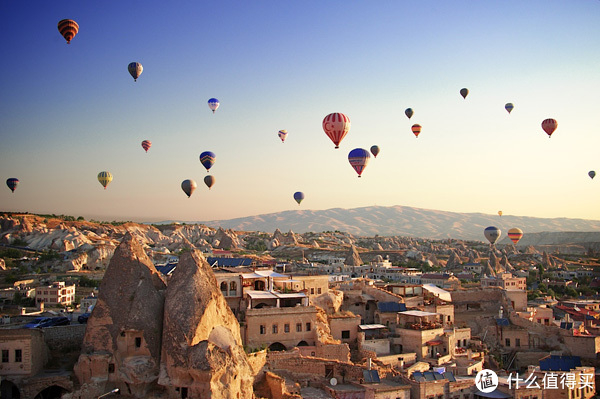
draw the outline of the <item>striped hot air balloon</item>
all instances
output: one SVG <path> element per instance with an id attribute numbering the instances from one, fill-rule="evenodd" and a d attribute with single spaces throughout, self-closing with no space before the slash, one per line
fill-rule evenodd
<path id="1" fill-rule="evenodd" d="M 152 144 L 153 143 L 149 140 L 143 140 L 141 144 L 142 148 L 145 150 L 146 154 L 150 148 Z"/>
<path id="2" fill-rule="evenodd" d="M 498 240 L 501 234 L 501 230 L 498 228 L 494 226 L 489 226 L 484 230 L 484 234 L 486 238 L 492 245 Z"/>
<path id="3" fill-rule="evenodd" d="M 74 20 L 70 19 L 64 19 L 58 22 L 58 29 L 60 33 L 66 40 L 68 45 L 70 42 L 78 32 L 79 26 Z"/>
<path id="4" fill-rule="evenodd" d="M 508 236 L 515 245 L 517 244 L 522 237 L 523 236 L 523 232 L 521 229 L 517 228 L 512 228 L 508 230 Z"/>
<path id="5" fill-rule="evenodd" d="M 199 157 L 200 161 L 207 171 L 208 172 L 210 168 L 214 165 L 216 159 L 216 155 L 212 152 L 210 151 L 206 151 L 201 153 Z"/>
<path id="6" fill-rule="evenodd" d="M 107 171 L 103 171 L 98 174 L 98 180 L 105 190 L 107 186 L 113 179 L 113 177 L 111 173 Z"/>
<path id="7" fill-rule="evenodd" d="M 357 173 L 359 178 L 360 177 L 368 163 L 370 159 L 370 154 L 367 150 L 360 148 L 356 148 L 349 153 L 348 158 L 349 162 L 354 169 Z"/>
<path id="8" fill-rule="evenodd" d="M 505 106 L 506 111 L 510 114 L 514 108 L 514 105 L 511 103 L 506 103 Z"/>
<path id="9" fill-rule="evenodd" d="M 212 111 L 214 115 L 215 112 L 218 108 L 220 104 L 219 100 L 215 98 L 210 98 L 208 101 L 208 106 Z"/>
<path id="10" fill-rule="evenodd" d="M 417 139 L 421 131 L 421 127 L 422 128 L 420 124 L 414 124 L 411 129 Z"/>
<path id="11" fill-rule="evenodd" d="M 557 122 L 555 119 L 549 118 L 545 119 L 542 123 L 542 128 L 550 138 L 554 131 L 556 130 L 557 126 Z"/>
<path id="12" fill-rule="evenodd" d="M 288 131 L 286 130 L 279 130 L 278 135 L 278 136 L 281 140 L 283 144 L 284 143 L 286 138 L 288 134 Z"/>
<path id="13" fill-rule="evenodd" d="M 351 123 L 349 118 L 345 114 L 339 113 L 331 113 L 325 117 L 322 123 L 323 129 L 327 135 L 332 141 L 335 145 L 335 149 L 339 148 L 339 144 L 346 135 L 351 127 Z"/>

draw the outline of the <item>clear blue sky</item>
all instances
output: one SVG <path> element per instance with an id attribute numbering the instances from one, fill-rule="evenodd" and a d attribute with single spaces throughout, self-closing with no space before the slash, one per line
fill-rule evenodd
<path id="1" fill-rule="evenodd" d="M 600 137 L 598 123 L 600 96 L 600 0 L 452 1 L 443 0 L 367 2 L 363 1 L 132 1 L 72 2 L 7 0 L 0 2 L 0 31 L 0 168 L 2 183 L 11 176 L 21 180 L 14 194 L 5 186 L 0 191 L 0 210 L 64 214 L 104 220 L 215 220 L 297 209 L 349 208 L 374 205 L 402 205 L 440 210 L 526 216 L 600 219 Z M 342 112 L 350 117 L 353 126 L 337 151 L 322 129 L 321 121 L 330 112 Z M 378 144 L 382 151 L 358 180 L 346 157 L 351 149 Z M 211 173 L 217 180 L 210 192 L 202 181 L 206 173 L 197 157 L 208 149 L 218 156 Z M 56 27 L 63 17 L 77 20 L 81 30 L 68 46 Z M 179 187 L 183 179 L 194 179 L 199 186 L 189 200 Z M 126 70 L 128 63 L 138 61 L 145 69 L 136 84 Z M 545 118 L 557 119 L 558 128 L 550 140 L 540 127 Z M 95 177 L 104 169 L 113 173 L 114 181 L 104 190 Z M 222 102 L 214 116 L 206 104 L 211 96 Z M 299 207 L 291 196 L 301 190 L 307 197 Z M 409 127 L 416 122 L 424 127 L 416 140 Z M 290 131 L 284 145 L 276 135 L 279 129 Z M 146 154 L 139 143 L 146 138 L 154 143 Z M 416 112 L 410 121 L 403 114 L 408 106 Z M 471 92 L 465 101 L 458 92 L 464 86 Z M 511 101 L 516 106 L 510 116 L 503 107 Z M 595 169 L 599 174 L 593 181 L 586 173 Z"/>

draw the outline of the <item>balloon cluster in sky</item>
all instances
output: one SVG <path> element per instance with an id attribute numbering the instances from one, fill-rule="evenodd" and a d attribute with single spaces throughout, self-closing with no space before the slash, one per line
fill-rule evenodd
<path id="1" fill-rule="evenodd" d="M 322 127 L 325 133 L 333 143 L 336 149 L 340 148 L 340 144 L 349 132 L 351 125 L 349 116 L 335 111 L 325 116 L 322 122 Z M 360 179 L 369 162 L 372 154 L 375 159 L 381 151 L 378 145 L 372 145 L 369 151 L 362 148 L 355 148 L 348 153 L 348 161 Z M 62 19 L 58 24 L 58 30 L 69 45 L 79 31 L 79 26 L 77 22 L 71 19 Z M 199 160 L 208 173 L 215 163 L 216 155 L 210 151 L 205 151 L 200 154 Z M 143 71 L 143 65 L 138 62 L 130 62 L 126 68 L 136 83 Z M 541 124 L 542 129 L 550 138 L 559 125 L 555 119 L 547 118 Z M 489 241 L 493 245 L 500 236 L 500 229 L 492 226 L 485 229 L 484 234 Z M 197 187 L 195 180 L 188 179 L 181 182 L 181 188 L 189 198 Z M 108 171 L 102 171 L 97 176 L 99 183 L 106 189 L 113 179 L 113 175 Z M 516 227 L 508 231 L 509 238 L 516 244 L 524 233 Z M 220 101 L 216 98 L 209 98 L 208 106 L 214 115 L 220 105 Z M 5 182 L 13 194 L 19 183 L 19 179 L 12 177 Z M 415 122 L 411 127 L 412 132 L 417 139 L 422 131 L 422 126 Z M 207 175 L 204 179 L 206 186 L 210 189 L 215 185 L 215 176 Z M 305 198 L 305 193 L 298 191 L 293 194 L 293 198 L 299 205 Z M 278 137 L 284 144 L 288 136 L 288 130 L 282 129 L 277 132 Z M 153 143 L 147 139 L 141 142 L 141 146 L 147 154 Z M 415 114 L 413 108 L 406 108 L 404 112 L 409 121 Z M 459 92 L 463 99 L 467 100 L 469 93 L 468 88 L 461 88 Z M 507 102 L 504 107 L 509 115 L 515 108 L 513 103 Z M 593 180 L 596 174 L 593 170 L 588 172 L 588 176 Z M 497 213 L 502 217 L 502 210 Z"/>

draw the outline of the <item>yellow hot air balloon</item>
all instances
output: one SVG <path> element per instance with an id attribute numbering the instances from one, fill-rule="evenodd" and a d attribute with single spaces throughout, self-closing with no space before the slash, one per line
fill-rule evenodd
<path id="1" fill-rule="evenodd" d="M 501 210 L 499 212 L 498 210 L 498 215 L 501 217 L 503 213 Z"/>
<path id="2" fill-rule="evenodd" d="M 517 244 L 522 237 L 523 236 L 523 232 L 521 229 L 517 228 L 511 228 L 508 232 L 508 236 L 515 245 Z"/>
<path id="3" fill-rule="evenodd" d="M 103 171 L 98 174 L 98 180 L 105 190 L 107 186 L 113 179 L 113 177 L 111 173 L 107 171 Z"/>

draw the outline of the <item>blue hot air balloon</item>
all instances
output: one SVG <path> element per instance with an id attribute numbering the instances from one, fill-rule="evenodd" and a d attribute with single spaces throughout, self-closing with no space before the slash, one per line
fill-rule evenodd
<path id="1" fill-rule="evenodd" d="M 499 238 L 501 234 L 501 230 L 498 228 L 494 226 L 488 226 L 484 231 L 485 238 L 493 245 Z"/>
<path id="2" fill-rule="evenodd" d="M 304 193 L 302 192 L 295 192 L 293 196 L 297 203 L 300 205 L 300 204 L 305 197 Z"/>
<path id="3" fill-rule="evenodd" d="M 10 178 L 6 180 L 6 183 L 10 190 L 14 193 L 15 190 L 19 183 L 19 179 L 15 178 Z"/>
<path id="4" fill-rule="evenodd" d="M 208 105 L 214 114 L 220 104 L 219 100 L 215 98 L 210 98 L 208 101 Z"/>
<path id="5" fill-rule="evenodd" d="M 214 165 L 216 156 L 213 152 L 207 151 L 201 153 L 199 158 L 202 165 L 206 168 L 207 172 L 208 172 L 210 168 Z"/>
<path id="6" fill-rule="evenodd" d="M 369 161 L 370 157 L 370 153 L 366 150 L 361 148 L 357 148 L 349 152 L 348 158 L 349 162 L 354 169 L 357 173 L 359 178 L 361 175 Z"/>

